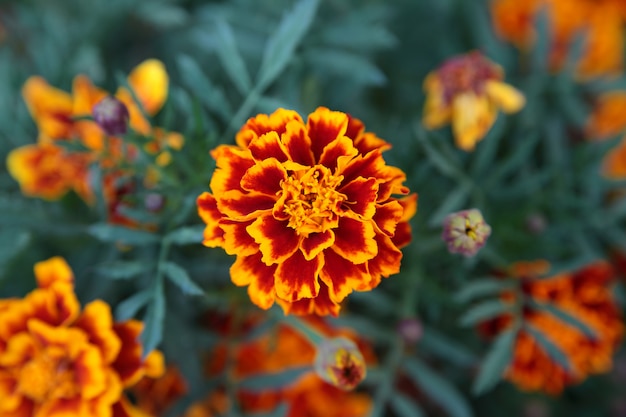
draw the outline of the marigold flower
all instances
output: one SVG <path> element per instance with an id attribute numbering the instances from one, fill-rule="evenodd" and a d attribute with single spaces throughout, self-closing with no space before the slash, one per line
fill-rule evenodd
<path id="1" fill-rule="evenodd" d="M 147 60 L 132 71 L 128 78 L 128 83 L 139 103 L 135 102 L 130 90 L 120 87 L 113 98 L 96 86 L 82 74 L 74 78 L 71 94 L 50 86 L 42 77 L 34 76 L 29 78 L 23 88 L 23 97 L 39 131 L 38 143 L 15 149 L 9 155 L 7 161 L 9 172 L 18 182 L 24 194 L 51 200 L 60 198 L 71 189 L 90 205 L 96 200 L 89 176 L 89 166 L 96 163 L 105 171 L 103 188 L 108 207 L 117 207 L 123 203 L 114 199 L 119 196 L 117 179 L 134 175 L 129 170 L 121 171 L 118 167 L 123 163 L 133 162 L 138 152 L 132 145 L 125 145 L 121 138 L 114 136 L 124 133 L 128 122 L 131 128 L 144 135 L 154 137 L 154 143 L 145 144 L 147 152 L 155 154 L 156 164 L 163 166 L 171 160 L 170 149 L 180 149 L 184 142 L 182 135 L 151 126 L 140 107 L 144 108 L 148 115 L 153 115 L 161 108 L 167 96 L 168 76 L 162 63 L 156 60 Z M 57 145 L 64 140 L 77 140 L 87 149 L 82 152 L 70 152 Z M 148 170 L 145 176 L 146 187 L 153 187 L 158 180 L 155 170 Z M 112 211 L 109 216 L 111 222 L 122 224 L 135 224 L 130 220 Z M 94 120 L 87 119 L 93 113 Z"/>
<path id="2" fill-rule="evenodd" d="M 592 264 L 572 273 L 566 273 L 547 278 L 539 278 L 548 271 L 546 262 L 515 264 L 511 270 L 514 275 L 520 277 L 521 290 L 528 301 L 541 304 L 550 304 L 575 318 L 593 331 L 593 335 L 588 334 L 545 310 L 535 308 L 532 303 L 525 303 L 524 320 L 526 326 L 531 326 L 562 352 L 569 362 L 569 369 L 564 368 L 549 355 L 531 333 L 522 328 L 518 334 L 515 343 L 512 362 L 504 376 L 523 390 L 542 391 L 551 394 L 558 394 L 568 385 L 580 383 L 589 375 L 607 372 L 612 366 L 612 357 L 619 345 L 624 333 L 624 326 L 619 308 L 608 285 L 616 276 L 609 264 L 602 262 Z M 485 324 L 483 329 L 490 333 L 497 333 L 511 324 L 511 316 L 503 316 Z M 505 300 L 514 301 L 515 297 L 511 292 L 504 295 Z"/>
<path id="3" fill-rule="evenodd" d="M 539 13 L 546 13 L 551 31 L 550 36 L 550 65 L 553 70 L 561 69 L 577 36 L 585 35 L 582 55 L 577 65 L 577 74 L 582 78 L 586 78 L 618 74 L 623 69 L 623 58 L 624 42 L 623 33 L 625 14 L 623 0 L 603 0 L 591 2 L 587 0 L 530 0 L 526 1 L 506 0 L 492 0 L 491 9 L 495 30 L 503 38 L 523 49 L 528 49 L 535 43 L 537 35 L 534 27 L 534 23 Z"/>
<path id="4" fill-rule="evenodd" d="M 470 53 L 454 57 L 446 61 L 436 70 L 428 74 L 424 81 L 424 89 L 426 93 L 423 115 L 423 124 L 428 129 L 437 129 L 451 122 L 456 145 L 467 152 L 474 150 L 476 143 L 484 137 L 495 121 L 499 108 L 506 113 L 515 113 L 525 105 L 525 98 L 517 89 L 503 82 L 504 76 L 502 68 L 485 57 L 480 53 L 475 51 Z"/>
<path id="5" fill-rule="evenodd" d="M 168 366 L 163 375 L 157 378 L 145 377 L 143 378 L 129 390 L 135 400 L 136 407 L 143 412 L 155 416 L 161 416 L 178 400 L 189 390 L 186 382 L 178 368 L 172 366 Z"/>
<path id="6" fill-rule="evenodd" d="M 603 94 L 598 97 L 595 103 L 593 111 L 588 120 L 585 133 L 590 140 L 605 140 L 623 133 L 626 129 L 626 91 L 612 91 Z M 604 158 L 602 166 L 602 174 L 609 178 L 617 179 L 626 177 L 626 139 L 622 139 L 620 142 L 607 152 Z"/>
<path id="7" fill-rule="evenodd" d="M 231 279 L 236 285 L 247 286 L 251 301 L 266 310 L 276 302 L 288 313 L 303 314 L 338 314 L 341 301 L 354 290 L 365 291 L 376 287 L 382 278 L 398 272 L 402 253 L 399 249 L 410 241 L 410 229 L 407 222 L 416 210 L 416 194 L 399 200 L 392 194 L 408 194 L 408 189 L 402 185 L 406 175 L 397 168 L 386 165 L 381 153 L 390 145 L 364 130 L 363 123 L 347 114 L 320 107 L 310 115 L 306 123 L 293 111 L 280 109 L 270 115 L 262 115 L 249 119 L 237 135 L 237 146 L 222 145 L 211 152 L 218 165 L 210 183 L 212 193 L 204 192 L 197 200 L 199 214 L 206 224 L 203 243 L 210 247 L 223 247 L 226 253 L 238 256 L 231 269 Z"/>
<path id="8" fill-rule="evenodd" d="M 36 264 L 34 268 L 39 287 L 22 299 L 0 300 L 0 416 L 17 417 L 70 415 L 81 417 L 117 417 L 130 416 L 135 411 L 133 407 L 124 408 L 128 413 L 115 412 L 124 401 L 123 390 L 145 375 L 158 376 L 163 372 L 163 358 L 159 351 L 151 352 L 146 359 L 142 360 L 142 348 L 137 340 L 143 324 L 133 320 L 114 324 L 109 306 L 99 299 L 90 303 L 82 310 L 73 290 L 73 274 L 64 259 L 57 257 Z"/>
<path id="9" fill-rule="evenodd" d="M 491 228 L 485 221 L 479 209 L 470 209 L 449 214 L 444 220 L 442 238 L 447 244 L 449 252 L 462 254 L 468 257 L 473 256 L 485 245 L 487 240 L 491 233 Z"/>

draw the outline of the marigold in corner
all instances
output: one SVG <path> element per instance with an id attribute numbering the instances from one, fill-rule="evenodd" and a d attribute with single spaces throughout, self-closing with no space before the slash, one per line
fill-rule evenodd
<path id="1" fill-rule="evenodd" d="M 466 151 L 473 151 L 477 142 L 484 137 L 495 121 L 499 108 L 506 113 L 516 113 L 525 105 L 525 98 L 517 89 L 503 82 L 504 76 L 502 68 L 488 59 L 478 52 L 474 52 L 454 57 L 446 61 L 436 70 L 428 74 L 424 82 L 426 97 L 423 114 L 423 124 L 428 129 L 436 129 L 451 123 L 457 147 Z"/>
<path id="2" fill-rule="evenodd" d="M 394 194 L 408 194 L 408 189 L 402 185 L 406 176 L 400 169 L 386 165 L 381 153 L 390 147 L 388 143 L 368 132 L 360 121 L 346 114 L 321 107 L 308 116 L 306 123 L 295 111 L 280 109 L 270 115 L 259 115 L 248 120 L 236 136 L 237 146 L 222 145 L 211 152 L 218 165 L 210 183 L 212 193 L 205 192 L 197 199 L 199 214 L 207 226 L 204 233 L 204 245 L 211 247 L 220 247 L 237 258 L 231 269 L 231 278 L 236 285 L 247 286 L 251 300 L 261 308 L 268 309 L 276 302 L 281 305 L 286 313 L 323 315 L 338 314 L 342 300 L 351 292 L 370 290 L 378 285 L 382 278 L 398 272 L 402 255 L 400 248 L 410 242 L 410 229 L 407 222 L 416 210 L 417 195 L 397 199 Z"/>
<path id="3" fill-rule="evenodd" d="M 517 263 L 511 269 L 511 274 L 520 280 L 520 292 L 502 294 L 504 299 L 510 301 L 517 300 L 515 294 L 522 294 L 525 299 L 523 316 L 524 326 L 519 332 L 514 347 L 512 361 L 504 377 L 526 391 L 541 391 L 554 395 L 558 394 L 567 386 L 580 383 L 590 375 L 608 372 L 612 366 L 612 357 L 619 346 L 624 334 L 624 326 L 619 308 L 609 286 L 616 274 L 608 263 L 598 262 L 571 273 L 565 273 L 546 278 L 542 277 L 548 272 L 549 264 L 544 261 Z M 568 370 L 553 359 L 543 346 L 527 328 L 532 328 L 562 352 L 570 365 Z M 482 329 L 490 334 L 496 334 L 511 325 L 512 319 L 508 314 L 483 324 Z M 546 310 L 535 306 L 547 304 L 573 317 L 587 327 L 593 334 L 587 333 Z"/>
<path id="4" fill-rule="evenodd" d="M 83 417 L 130 417 L 138 411 L 124 398 L 123 390 L 133 385 L 145 375 L 155 377 L 163 373 L 163 358 L 160 352 L 152 352 L 142 360 L 142 348 L 137 339 L 142 329 L 142 323 L 134 320 L 114 324 L 109 306 L 99 299 L 90 303 L 82 310 L 74 292 L 72 272 L 64 259 L 57 257 L 35 264 L 35 274 L 39 287 L 22 299 L 0 300 L 0 414 L 4 417 L 50 417 L 64 415 Z"/>

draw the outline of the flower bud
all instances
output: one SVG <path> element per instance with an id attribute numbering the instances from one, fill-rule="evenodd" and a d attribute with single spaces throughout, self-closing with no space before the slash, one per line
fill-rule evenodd
<path id="1" fill-rule="evenodd" d="M 111 136 L 118 135 L 122 135 L 126 133 L 129 120 L 129 113 L 127 107 L 121 101 L 116 98 L 111 96 L 107 96 L 101 100 L 93 107 L 92 112 L 94 120 L 106 134 Z"/>
<path id="2" fill-rule="evenodd" d="M 445 218 L 442 239 L 446 242 L 450 253 L 459 253 L 469 257 L 474 256 L 485 244 L 491 233 L 491 228 L 485 221 L 479 209 L 469 209 L 450 214 Z"/>
<path id="3" fill-rule="evenodd" d="M 338 338 L 326 339 L 318 345 L 314 366 L 315 372 L 325 381 L 339 388 L 346 390 L 352 390 L 366 377 L 366 366 L 363 356 L 354 342 L 344 337 L 336 337 Z"/>
<path id="4" fill-rule="evenodd" d="M 400 320 L 397 326 L 397 331 L 406 345 L 411 346 L 418 342 L 421 338 L 423 334 L 423 327 L 421 322 L 417 318 L 410 317 Z"/>

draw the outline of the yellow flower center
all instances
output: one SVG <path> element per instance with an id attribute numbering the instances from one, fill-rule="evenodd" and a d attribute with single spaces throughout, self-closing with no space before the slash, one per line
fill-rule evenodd
<path id="1" fill-rule="evenodd" d="M 351 389 L 355 387 L 365 378 L 365 364 L 363 363 L 346 349 L 339 349 L 335 355 L 336 364 L 331 367 L 331 378 L 335 383 L 336 386 L 345 389 Z"/>
<path id="2" fill-rule="evenodd" d="M 477 240 L 477 234 L 474 225 L 471 224 L 469 219 L 465 219 L 465 234 L 470 238 L 473 240 Z"/>
<path id="3" fill-rule="evenodd" d="M 23 395 L 37 402 L 43 402 L 48 399 L 59 398 L 71 398 L 80 394 L 80 388 L 70 360 L 59 352 L 52 351 L 48 350 L 36 356 L 24 365 L 19 374 L 18 389 Z"/>
<path id="4" fill-rule="evenodd" d="M 337 191 L 336 188 L 344 178 L 340 175 L 333 175 L 328 168 L 318 165 L 307 170 L 297 171 L 281 183 L 284 202 L 283 212 L 288 216 L 288 226 L 294 229 L 301 235 L 307 236 L 311 233 L 322 232 L 337 227 L 339 216 L 338 212 L 341 205 L 346 199 L 345 195 Z"/>

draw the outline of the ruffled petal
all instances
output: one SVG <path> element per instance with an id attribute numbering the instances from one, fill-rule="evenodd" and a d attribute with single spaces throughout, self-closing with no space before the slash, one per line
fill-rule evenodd
<path id="1" fill-rule="evenodd" d="M 342 203 L 342 208 L 349 210 L 365 219 L 369 219 L 373 217 L 376 212 L 376 206 L 378 187 L 378 181 L 374 178 L 365 179 L 361 177 L 349 182 L 338 190 L 348 198 Z"/>
<path id="2" fill-rule="evenodd" d="M 315 111 L 308 116 L 307 124 L 308 134 L 311 140 L 311 149 L 316 160 L 319 160 L 325 147 L 330 143 L 343 136 L 346 132 L 348 124 L 348 117 L 345 113 L 332 111 L 324 107 L 318 107 Z"/>
<path id="3" fill-rule="evenodd" d="M 272 131 L 258 137 L 249 144 L 249 149 L 254 159 L 258 161 L 262 161 L 269 158 L 274 158 L 281 162 L 285 162 L 288 158 L 286 153 L 287 151 L 283 146 L 280 140 L 278 133 L 274 131 Z"/>
<path id="4" fill-rule="evenodd" d="M 376 243 L 373 239 L 375 235 L 374 227 L 370 221 L 361 221 L 343 217 L 339 221 L 338 227 L 334 230 L 335 234 L 335 243 L 333 246 L 333 250 L 346 259 L 355 264 L 359 264 L 367 261 L 376 256 L 378 250 Z"/>
<path id="5" fill-rule="evenodd" d="M 269 132 L 274 131 L 280 136 L 286 131 L 286 125 L 295 120 L 301 124 L 303 123 L 302 119 L 298 113 L 292 110 L 288 110 L 280 108 L 270 115 L 261 114 L 249 119 L 236 136 L 236 143 L 243 148 L 247 148 L 251 141 Z"/>
<path id="6" fill-rule="evenodd" d="M 377 255 L 367 263 L 371 278 L 369 282 L 365 282 L 360 286 L 356 288 L 359 291 L 369 290 L 376 287 L 379 283 L 382 277 L 387 277 L 400 271 L 400 264 L 402 257 L 402 253 L 396 246 L 389 237 L 383 234 L 377 234 L 375 240 L 378 250 Z"/>
<path id="7" fill-rule="evenodd" d="M 285 133 L 282 135 L 281 140 L 291 161 L 295 162 L 304 166 L 312 166 L 315 162 L 311 148 L 311 139 L 310 139 L 303 123 L 298 121 L 292 121 L 287 124 Z"/>
<path id="8" fill-rule="evenodd" d="M 332 230 L 328 230 L 320 233 L 312 233 L 302 240 L 300 244 L 300 248 L 306 260 L 310 260 L 314 258 L 325 249 L 331 247 L 334 243 L 335 239 L 334 234 Z"/>
<path id="9" fill-rule="evenodd" d="M 392 200 L 384 204 L 378 205 L 376 208 L 376 212 L 373 218 L 378 230 L 390 236 L 394 235 L 396 228 L 402 217 L 402 214 L 404 210 L 401 204 L 396 200 Z"/>
<path id="10" fill-rule="evenodd" d="M 252 167 L 255 163 L 248 150 L 242 150 L 236 147 L 228 145 L 221 145 L 212 151 L 211 155 L 216 161 L 216 169 L 212 177 L 210 184 L 211 189 L 216 196 L 228 190 L 241 190 L 240 183 L 241 179 L 245 174 L 248 169 Z"/>
<path id="11" fill-rule="evenodd" d="M 259 245 L 247 231 L 247 227 L 252 224 L 253 220 L 250 220 L 246 222 L 241 222 L 226 220 L 220 221 L 220 229 L 224 232 L 222 245 L 226 253 L 230 255 L 238 255 L 245 256 L 254 254 L 259 251 Z"/>
<path id="12" fill-rule="evenodd" d="M 273 207 L 276 201 L 275 197 L 264 194 L 256 193 L 243 193 L 238 190 L 229 190 L 217 196 L 217 206 L 219 211 L 225 216 L 235 220 L 245 221 L 260 216 L 266 211 L 270 211 Z"/>
<path id="13" fill-rule="evenodd" d="M 344 136 L 337 139 L 325 146 L 319 159 L 319 164 L 324 166 L 332 170 L 336 169 L 338 164 L 339 158 L 350 159 L 358 154 L 358 150 L 354 146 L 352 140 Z"/>
<path id="14" fill-rule="evenodd" d="M 22 95 L 29 111 L 35 122 L 41 134 L 48 138 L 55 139 L 65 139 L 70 138 L 72 126 L 72 99 L 69 93 L 63 91 L 49 85 L 46 80 L 39 76 L 32 76 L 27 79 L 22 89 Z"/>
<path id="15" fill-rule="evenodd" d="M 496 115 L 496 111 L 495 106 L 491 104 L 486 96 L 478 96 L 472 92 L 458 95 L 453 99 L 452 108 L 453 106 L 452 126 L 457 146 L 466 151 L 473 151 L 477 142 L 484 138 L 484 137 L 495 121 Z"/>
<path id="16" fill-rule="evenodd" d="M 236 260 L 230 269 L 231 279 L 234 284 L 238 286 L 244 286 L 248 285 L 248 293 L 253 303 L 261 308 L 266 309 L 270 308 L 273 304 L 275 299 L 275 279 L 274 275 L 276 270 L 276 265 L 268 266 L 261 261 L 261 252 L 248 256 L 238 256 Z"/>
<path id="17" fill-rule="evenodd" d="M 355 264 L 339 255 L 331 249 L 324 252 L 325 265 L 320 274 L 320 278 L 328 287 L 329 295 L 331 300 L 336 303 L 340 302 L 356 288 L 361 288 L 370 281 L 370 276 L 365 264 Z"/>
<path id="18" fill-rule="evenodd" d="M 197 199 L 198 214 L 206 224 L 203 235 L 203 245 L 210 247 L 218 247 L 223 245 L 224 241 L 224 232 L 220 227 L 219 222 L 222 217 L 222 213 L 217 209 L 217 202 L 214 196 L 207 192 L 203 192 Z"/>
<path id="19" fill-rule="evenodd" d="M 311 260 L 307 261 L 301 252 L 297 251 L 289 258 L 279 264 L 275 274 L 275 285 L 277 297 L 290 302 L 296 301 L 305 298 L 313 298 L 318 296 L 320 286 L 318 278 L 320 271 L 324 264 L 323 259 L 321 255 Z"/>
<path id="20" fill-rule="evenodd" d="M 74 326 L 85 331 L 89 338 L 90 343 L 98 347 L 104 360 L 107 364 L 112 363 L 117 356 L 121 348 L 121 342 L 113 330 L 113 321 L 110 306 L 101 300 L 95 300 L 85 306 L 81 315 L 76 322 Z"/>
<path id="21" fill-rule="evenodd" d="M 272 216 L 266 215 L 258 218 L 247 228 L 247 232 L 252 236 L 258 245 L 263 256 L 262 260 L 266 265 L 270 265 L 283 262 L 293 254 L 298 249 L 301 239 L 294 229 L 287 227 L 286 222 L 275 220 Z"/>
<path id="22" fill-rule="evenodd" d="M 332 301 L 329 295 L 328 288 L 324 282 L 320 281 L 320 288 L 317 297 L 313 298 L 305 298 L 292 302 L 285 301 L 278 298 L 276 301 L 284 310 L 285 314 L 308 315 L 314 314 L 320 316 L 332 315 L 333 316 L 338 316 L 340 309 L 340 305 Z"/>
<path id="23" fill-rule="evenodd" d="M 261 161 L 247 170 L 241 180 L 241 187 L 245 190 L 250 191 L 254 191 L 276 197 L 281 189 L 281 183 L 287 179 L 287 173 L 285 169 L 279 161 L 272 157 Z"/>

